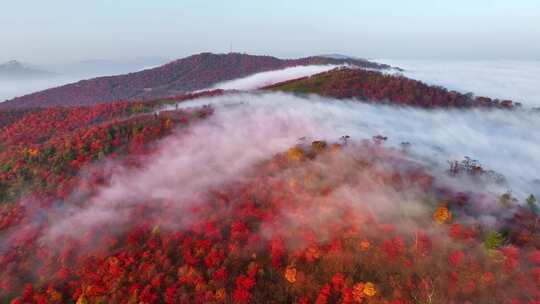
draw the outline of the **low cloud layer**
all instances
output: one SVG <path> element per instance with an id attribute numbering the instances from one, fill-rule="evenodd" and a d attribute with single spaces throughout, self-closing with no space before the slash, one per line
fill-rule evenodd
<path id="1" fill-rule="evenodd" d="M 539 114 L 525 110 L 508 111 L 498 110 L 427 110 L 403 107 L 381 106 L 353 101 L 350 102 L 312 96 L 308 98 L 300 98 L 284 94 L 268 94 L 252 95 L 246 94 L 204 99 L 182 103 L 181 107 L 193 107 L 210 104 L 219 108 L 226 105 L 226 111 L 236 111 L 243 105 L 243 111 L 252 111 L 265 109 L 265 116 L 256 119 L 261 127 L 269 125 L 265 121 L 278 118 L 290 121 L 307 121 L 318 128 L 316 133 L 304 133 L 291 130 L 299 137 L 304 136 L 327 139 L 335 139 L 343 135 L 349 135 L 355 139 L 365 139 L 380 134 L 388 137 L 389 146 L 399 147 L 403 143 L 411 143 L 410 151 L 415 158 L 439 170 L 446 170 L 448 166 L 447 161 L 462 160 L 467 157 L 478 160 L 485 169 L 493 170 L 505 176 L 509 184 L 496 187 L 493 191 L 511 190 L 517 195 L 522 197 L 537 190 L 540 177 L 540 133 L 532 131 L 540 128 Z"/>
<path id="2" fill-rule="evenodd" d="M 142 169 L 128 169 L 116 168 L 110 187 L 103 188 L 93 200 L 88 204 L 88 208 L 68 210 L 72 216 L 58 222 L 50 231 L 48 238 L 54 239 L 65 234 L 79 235 L 97 226 L 114 222 L 116 226 L 122 226 L 129 217 L 134 208 L 141 204 L 175 201 L 182 203 L 167 207 L 172 214 L 182 214 L 184 209 L 190 207 L 194 199 L 198 194 L 225 184 L 240 182 L 243 175 L 251 166 L 295 145 L 301 136 L 319 134 L 323 131 L 311 121 L 293 114 L 288 111 L 276 112 L 273 106 L 248 105 L 235 107 L 221 108 L 213 115 L 201 123 L 190 128 L 189 132 L 181 131 L 160 142 L 158 155 L 145 163 Z M 241 101 L 249 97 L 230 96 L 210 101 L 225 104 L 236 101 Z M 201 99 L 200 104 L 208 103 L 208 99 Z M 175 226 L 182 225 L 176 218 Z"/>
<path id="3" fill-rule="evenodd" d="M 420 80 L 431 84 L 444 86 L 449 89 L 464 92 L 472 92 L 479 95 L 502 99 L 511 99 L 517 102 L 521 102 L 527 107 L 540 107 L 540 61 L 427 61 L 387 60 L 379 60 L 381 62 L 400 67 L 405 69 L 404 76 Z"/>
<path id="4" fill-rule="evenodd" d="M 166 202 L 191 202 L 198 194 L 232 182 L 240 182 L 244 173 L 258 163 L 303 141 L 322 140 L 337 141 L 342 135 L 349 135 L 353 141 L 369 139 L 376 135 L 388 136 L 388 146 L 400 149 L 404 142 L 410 143 L 408 154 L 411 161 L 425 165 L 441 183 L 450 184 L 459 190 L 485 192 L 497 196 L 511 189 L 516 197 L 523 199 L 531 193 L 539 196 L 538 189 L 540 166 L 540 133 L 531 131 L 540 128 L 538 114 L 526 111 L 480 110 L 431 111 L 413 108 L 382 106 L 351 101 L 342 101 L 314 96 L 303 98 L 281 93 L 267 93 L 251 94 L 245 93 L 198 99 L 181 103 L 179 108 L 187 108 L 211 105 L 216 109 L 215 114 L 184 132 L 171 136 L 160 143 L 159 154 L 146 163 L 142 169 L 116 169 L 110 186 L 100 190 L 86 207 L 67 211 L 72 215 L 58 221 L 51 229 L 48 237 L 53 238 L 65 234 L 78 234 L 97 226 L 112 222 L 120 226 L 125 221 L 129 221 L 129 213 L 139 204 Z M 466 156 L 479 160 L 484 167 L 502 174 L 507 179 L 505 184 L 488 183 L 476 184 L 468 180 L 450 178 L 446 173 L 449 160 L 463 160 Z M 182 203 L 167 207 L 181 215 L 185 207 Z"/>
<path id="5" fill-rule="evenodd" d="M 217 84 L 212 89 L 238 90 L 252 90 L 289 80 L 291 80 L 316 74 L 331 70 L 340 66 L 334 65 L 313 65 L 309 66 L 299 66 L 287 68 L 281 70 L 271 71 L 259 73 L 243 78 Z"/>

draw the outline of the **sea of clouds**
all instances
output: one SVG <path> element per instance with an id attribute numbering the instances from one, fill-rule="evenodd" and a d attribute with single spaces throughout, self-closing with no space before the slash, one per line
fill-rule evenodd
<path id="1" fill-rule="evenodd" d="M 452 90 L 463 92 L 472 92 L 476 95 L 502 99 L 511 99 L 517 102 L 521 102 L 527 107 L 540 107 L 540 61 L 510 61 L 506 60 L 492 61 L 443 61 L 411 60 L 397 60 L 381 59 L 380 62 L 403 68 L 405 76 L 435 85 L 440 85 Z"/>
<path id="2" fill-rule="evenodd" d="M 195 100 L 181 103 L 180 108 L 197 107 L 208 104 L 217 108 L 217 114 L 226 121 L 227 113 L 234 116 L 239 112 L 245 113 L 255 122 L 265 135 L 265 128 L 293 122 L 305 121 L 311 127 L 307 133 L 305 128 L 291 128 L 288 134 L 298 138 L 305 136 L 317 139 L 335 140 L 344 135 L 348 135 L 357 140 L 368 139 L 376 135 L 388 136 L 388 145 L 398 147 L 405 143 L 410 143 L 410 154 L 417 160 L 438 171 L 437 175 L 448 168 L 448 161 L 462 160 L 466 157 L 478 160 L 485 169 L 493 170 L 503 175 L 508 181 L 505 185 L 495 185 L 489 190 L 499 194 L 507 190 L 522 198 L 531 193 L 537 194 L 540 180 L 540 133 L 532 131 L 540 128 L 540 113 L 526 109 L 513 111 L 499 110 L 429 110 L 407 107 L 384 106 L 354 101 L 343 101 L 315 96 L 310 96 L 305 98 L 279 93 L 262 93 L 258 94 L 236 94 Z M 248 128 L 250 124 L 238 117 L 234 121 Z M 270 142 L 275 137 L 266 135 Z"/>
<path id="3" fill-rule="evenodd" d="M 109 229 L 119 229 L 130 222 L 130 215 L 137 206 L 151 202 L 155 206 L 160 202 L 177 202 L 165 207 L 169 214 L 188 214 L 184 211 L 190 207 L 197 194 L 229 184 L 239 182 L 254 166 L 295 145 L 318 140 L 337 142 L 344 135 L 350 136 L 351 142 L 358 142 L 379 135 L 388 136 L 385 146 L 403 150 L 402 142 L 410 143 L 405 154 L 410 161 L 426 168 L 441 185 L 452 186 L 455 190 L 490 194 L 494 203 L 499 195 L 509 191 L 522 202 L 530 193 L 540 197 L 540 133 L 530 131 L 540 128 L 539 114 L 528 110 L 430 110 L 338 100 L 316 96 L 300 97 L 283 93 L 236 93 L 215 97 L 198 99 L 178 104 L 181 110 L 209 105 L 215 109 L 214 114 L 186 130 L 181 130 L 159 142 L 157 154 L 139 168 L 115 168 L 109 185 L 100 189 L 95 196 L 81 207 L 71 204 L 49 222 L 55 223 L 47 233 L 45 240 L 57 238 L 67 234 L 75 237 L 102 225 L 114 225 Z M 503 184 L 493 182 L 479 183 L 467 178 L 452 178 L 447 173 L 449 160 L 463 160 L 466 156 L 479 160 L 484 167 L 502 174 L 506 180 Z M 181 220 L 191 220 L 189 216 L 174 217 L 174 225 L 180 225 Z"/>
<path id="4" fill-rule="evenodd" d="M 534 131 L 540 129 L 539 113 L 528 109 L 506 110 L 433 110 L 366 103 L 355 100 L 339 100 L 312 95 L 303 97 L 283 93 L 247 92 L 198 99 L 180 103 L 177 107 L 185 109 L 211 105 L 215 110 L 214 114 L 189 128 L 188 132 L 180 131 L 159 142 L 157 154 L 141 168 L 130 169 L 119 166 L 114 170 L 110 185 L 99 190 L 96 196 L 81 207 L 62 208 L 50 222 L 55 222 L 44 238 L 53 239 L 66 234 L 78 235 L 99 226 L 112 224 L 121 228 L 130 219 L 129 215 L 138 204 L 163 201 L 189 202 L 198 193 L 237 181 L 253 166 L 299 143 L 314 140 L 338 141 L 345 134 L 357 142 L 378 135 L 388 136 L 385 146 L 403 149 L 403 143 L 409 143 L 406 154 L 412 161 L 425 166 L 441 183 L 450 184 L 458 190 L 489 193 L 495 197 L 509 191 L 522 202 L 530 193 L 540 197 L 540 133 Z M 476 183 L 467 179 L 453 179 L 446 173 L 449 161 L 462 160 L 466 157 L 479 160 L 483 167 L 503 175 L 506 183 Z M 324 71 L 305 67 L 299 71 L 288 69 L 270 74 L 273 81 Z M 234 87 L 248 89 L 268 84 L 268 79 L 259 75 L 236 81 Z M 184 205 L 167 206 L 173 214 L 183 214 Z"/>

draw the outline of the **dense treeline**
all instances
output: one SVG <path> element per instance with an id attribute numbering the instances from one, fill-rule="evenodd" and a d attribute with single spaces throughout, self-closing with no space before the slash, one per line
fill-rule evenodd
<path id="1" fill-rule="evenodd" d="M 471 107 L 488 107 L 511 108 L 515 105 L 509 100 L 500 101 L 485 97 L 475 97 L 471 94 L 464 94 L 448 90 L 438 86 L 430 86 L 424 83 L 401 76 L 386 74 L 376 71 L 357 69 L 341 68 L 315 75 L 270 86 L 264 89 L 298 93 L 313 94 L 337 98 L 357 98 L 363 100 L 377 102 L 387 102 L 395 104 L 417 106 L 427 108 L 443 107 L 448 108 L 456 107 L 460 108 Z"/>
<path id="2" fill-rule="evenodd" d="M 89 107 L 77 106 L 79 107 L 59 107 L 11 110 L 0 110 L 3 125 L 0 129 L 0 146 L 17 145 L 28 145 L 41 143 L 55 136 L 72 132 L 78 129 L 114 119 L 119 119 L 131 115 L 148 112 L 163 104 L 179 102 L 193 98 L 215 96 L 224 92 L 220 90 L 212 90 L 199 93 L 189 94 L 157 100 L 145 102 L 133 102 L 121 101 L 113 103 L 104 103 Z"/>
<path id="3" fill-rule="evenodd" d="M 33 109 L 29 108 L 31 109 L 21 109 L 5 110 L 1 110 L 0 113 L 0 129 L 8 125 L 9 125 L 23 117 L 35 111 L 37 111 L 40 109 Z"/>
<path id="4" fill-rule="evenodd" d="M 312 57 L 290 60 L 284 60 L 268 56 L 256 56 L 235 53 L 218 55 L 209 53 L 203 53 L 174 61 L 159 67 L 124 75 L 97 78 L 46 90 L 14 99 L 0 104 L 0 109 L 63 106 L 91 105 L 96 103 L 123 100 L 129 100 L 152 99 L 178 95 L 195 90 L 205 89 L 217 83 L 250 75 L 259 72 L 280 69 L 293 66 L 316 64 L 340 64 L 347 63 L 370 68 L 387 68 L 388 66 L 374 63 L 363 60 L 349 59 L 335 59 L 323 57 Z"/>

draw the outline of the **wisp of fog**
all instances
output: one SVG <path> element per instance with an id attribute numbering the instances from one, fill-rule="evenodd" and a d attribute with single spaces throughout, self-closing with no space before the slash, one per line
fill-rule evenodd
<path id="1" fill-rule="evenodd" d="M 270 71 L 258 73 L 242 78 L 220 83 L 212 87 L 213 89 L 236 90 L 252 90 L 278 83 L 290 80 L 296 79 L 313 75 L 331 70 L 341 66 L 337 65 L 312 65 L 308 66 L 297 66 L 274 71 Z"/>

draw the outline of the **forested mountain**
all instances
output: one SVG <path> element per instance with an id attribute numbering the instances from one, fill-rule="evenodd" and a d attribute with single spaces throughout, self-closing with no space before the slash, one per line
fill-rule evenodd
<path id="1" fill-rule="evenodd" d="M 159 67 L 123 75 L 97 78 L 78 82 L 16 98 L 0 104 L 0 109 L 58 106 L 90 105 L 100 102 L 109 102 L 123 100 L 138 100 L 180 95 L 190 91 L 204 89 L 223 81 L 234 79 L 260 72 L 280 69 L 291 66 L 321 64 L 351 64 L 362 67 L 377 69 L 388 68 L 389 66 L 356 59 L 336 59 L 324 57 L 309 57 L 300 59 L 286 60 L 268 56 L 256 56 L 236 53 L 220 54 L 203 53 L 174 61 Z"/>
<path id="2" fill-rule="evenodd" d="M 315 94 L 323 96 L 338 98 L 354 98 L 365 101 L 403 105 L 416 106 L 426 108 L 442 108 L 491 107 L 510 108 L 516 105 L 510 100 L 499 100 L 486 97 L 475 97 L 471 94 L 466 94 L 448 90 L 442 87 L 430 85 L 398 75 L 387 74 L 375 71 L 361 69 L 340 68 L 311 76 L 275 84 L 263 89 L 268 90 L 281 91 L 299 94 Z"/>
<path id="3" fill-rule="evenodd" d="M 146 172 L 152 163 L 160 163 L 164 153 L 160 141 L 173 138 L 175 145 L 189 144 L 193 128 L 218 114 L 211 106 L 176 110 L 173 105 L 202 97 L 225 96 L 222 90 L 153 101 L 107 103 L 83 107 L 52 107 L 45 109 L 0 111 L 5 122 L 0 131 L 0 298 L 13 303 L 255 303 L 272 301 L 278 303 L 388 303 L 397 304 L 467 299 L 485 299 L 495 295 L 505 300 L 535 298 L 540 282 L 540 242 L 536 199 L 531 195 L 527 205 L 520 205 L 510 194 L 503 195 L 489 212 L 490 219 L 502 225 L 501 231 L 493 230 L 475 216 L 482 213 L 486 198 L 439 187 L 438 179 L 419 164 L 409 160 L 405 151 L 384 146 L 385 137 L 379 136 L 358 143 L 345 137 L 335 142 L 317 141 L 300 143 L 273 156 L 225 184 L 186 197 L 153 199 L 123 196 L 117 203 L 106 189 L 118 187 L 117 171 Z M 473 162 L 455 162 L 448 174 L 457 178 L 481 178 L 489 173 Z M 182 195 L 187 185 L 176 183 L 175 174 L 185 174 L 197 182 L 200 167 L 194 167 L 195 175 L 180 171 L 156 173 L 168 176 L 166 188 Z M 225 151 L 196 151 L 213 155 L 208 166 L 221 172 L 226 169 L 213 162 Z M 343 188 L 360 193 L 352 198 L 343 192 Z M 406 217 L 401 213 L 419 209 L 423 211 Z M 71 226 L 63 226 L 65 219 L 77 221 Z M 408 193 L 407 201 L 399 199 L 401 193 Z M 180 158 L 198 156 L 172 154 Z M 250 147 L 238 146 L 239 152 Z"/>
<path id="4" fill-rule="evenodd" d="M 341 131 L 344 116 L 336 116 L 336 106 L 348 114 L 353 106 L 360 106 L 357 128 L 364 128 L 365 107 L 421 110 L 424 116 L 445 112 L 476 113 L 499 112 L 507 116 L 520 111 L 513 103 L 454 92 L 400 76 L 371 70 L 385 67 L 365 62 L 313 57 L 289 61 L 263 56 L 198 54 L 154 69 L 121 76 L 100 78 L 46 91 L 42 101 L 33 95 L 9 102 L 0 114 L 0 303 L 44 303 L 287 303 L 400 304 L 433 303 L 533 303 L 540 299 L 540 211 L 535 195 L 517 199 L 510 192 L 494 195 L 487 186 L 504 184 L 504 178 L 467 157 L 464 161 L 448 160 L 443 169 L 409 152 L 414 143 L 389 146 L 386 135 L 376 133 L 365 138 L 352 138 L 345 133 L 329 139 L 299 137 L 305 132 L 328 131 L 320 126 L 328 119 Z M 229 78 L 296 65 L 349 63 L 371 69 L 341 68 L 247 92 L 216 90 L 182 94 Z M 91 92 L 100 92 L 108 102 L 99 103 Z M 381 107 L 359 102 L 382 103 L 399 107 Z M 473 185 L 474 190 L 464 190 L 461 184 Z M 460 108 L 451 111 L 430 108 Z M 259 96 L 269 97 L 260 103 Z"/>

